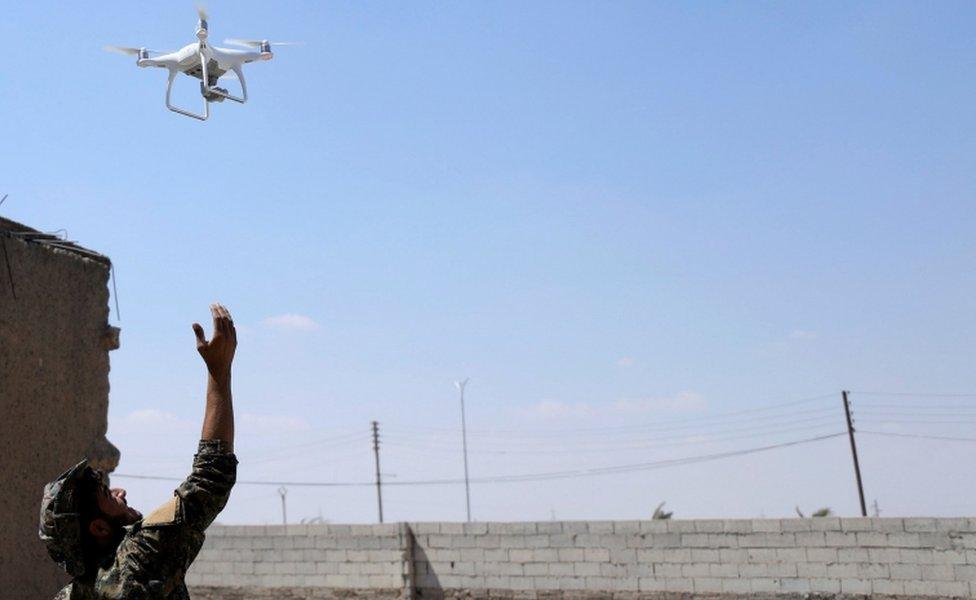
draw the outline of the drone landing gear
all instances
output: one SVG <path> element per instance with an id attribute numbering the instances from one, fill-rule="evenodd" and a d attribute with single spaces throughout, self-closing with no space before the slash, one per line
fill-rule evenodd
<path id="1" fill-rule="evenodd" d="M 197 113 L 174 106 L 171 102 L 171 93 L 173 81 L 180 71 L 170 70 L 167 86 L 166 97 L 166 105 L 168 109 L 179 114 L 203 121 L 209 119 L 209 102 L 221 102 L 226 99 L 244 104 L 247 100 L 247 91 L 242 69 L 238 66 L 232 67 L 241 85 L 242 91 L 242 96 L 238 97 L 231 94 L 224 88 L 209 85 L 207 59 L 201 51 L 200 56 L 202 73 L 200 90 L 203 98 L 204 109 L 202 113 Z"/>

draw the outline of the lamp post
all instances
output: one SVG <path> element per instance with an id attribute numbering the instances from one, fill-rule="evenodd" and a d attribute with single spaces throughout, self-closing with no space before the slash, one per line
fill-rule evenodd
<path id="1" fill-rule="evenodd" d="M 469 379 L 466 378 L 462 381 L 456 381 L 455 384 L 460 393 L 461 414 L 462 428 L 462 438 L 464 465 L 465 483 L 467 521 L 471 522 L 470 493 L 468 467 L 467 447 L 466 442 L 466 426 L 464 400 L 464 391 Z"/>

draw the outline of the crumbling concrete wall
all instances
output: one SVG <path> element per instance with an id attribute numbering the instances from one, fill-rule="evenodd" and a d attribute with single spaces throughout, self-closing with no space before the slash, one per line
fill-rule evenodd
<path id="1" fill-rule="evenodd" d="M 118 452 L 106 439 L 109 382 L 109 351 L 118 345 L 118 330 L 109 326 L 108 284 L 110 265 L 108 258 L 39 234 L 28 227 L 0 218 L 0 408 L 0 472 L 3 489 L 0 503 L 0 597 L 48 600 L 68 579 L 48 557 L 37 535 L 39 506 L 44 484 L 87 455 L 110 471 L 118 464 Z"/>

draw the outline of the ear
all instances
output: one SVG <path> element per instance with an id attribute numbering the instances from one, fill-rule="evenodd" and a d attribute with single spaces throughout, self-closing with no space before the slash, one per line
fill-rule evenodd
<path id="1" fill-rule="evenodd" d="M 113 534 L 113 528 L 105 519 L 99 518 L 94 518 L 89 525 L 89 531 L 92 535 L 94 537 L 100 541 L 110 539 Z"/>

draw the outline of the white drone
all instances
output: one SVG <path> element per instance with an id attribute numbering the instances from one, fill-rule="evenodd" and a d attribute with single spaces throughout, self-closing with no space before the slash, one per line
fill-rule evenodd
<path id="1" fill-rule="evenodd" d="M 206 12 L 201 6 L 198 10 L 199 20 L 195 33 L 199 41 L 189 44 L 176 52 L 163 52 L 140 48 L 106 46 L 105 50 L 138 57 L 136 64 L 140 67 L 161 67 L 169 70 L 166 94 L 166 106 L 171 111 L 200 120 L 206 120 L 209 116 L 209 103 L 227 99 L 240 103 L 247 102 L 247 90 L 242 68 L 244 64 L 260 60 L 268 61 L 274 58 L 270 47 L 284 45 L 299 45 L 301 42 L 271 42 L 264 40 L 227 39 L 224 43 L 257 50 L 240 50 L 215 47 L 208 44 L 208 28 Z M 173 105 L 170 99 L 174 79 L 180 72 L 200 80 L 200 90 L 203 97 L 204 111 L 198 114 Z M 242 96 L 231 95 L 225 88 L 217 87 L 218 79 L 232 74 L 239 80 Z"/>

